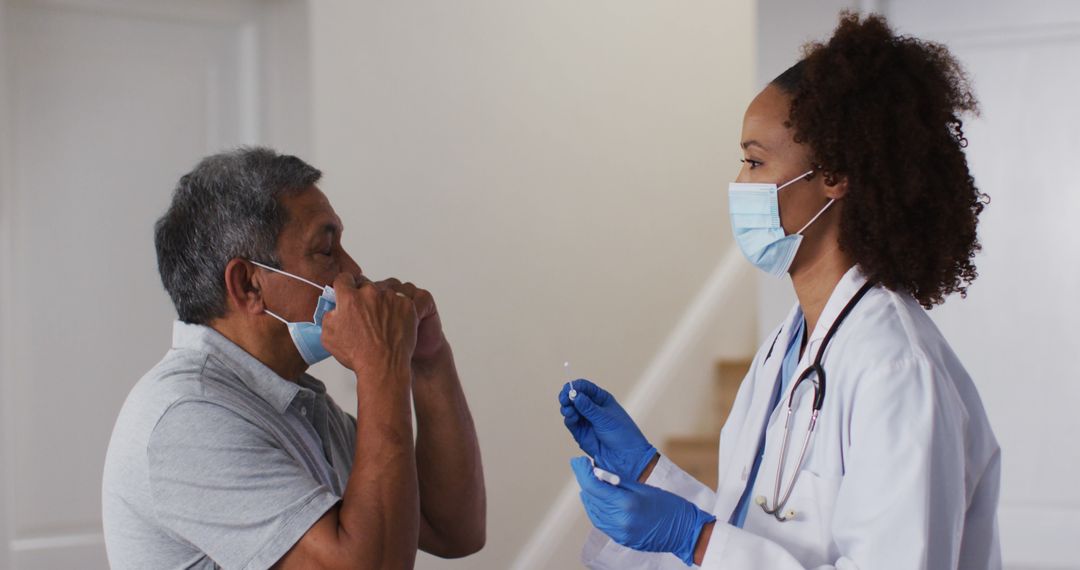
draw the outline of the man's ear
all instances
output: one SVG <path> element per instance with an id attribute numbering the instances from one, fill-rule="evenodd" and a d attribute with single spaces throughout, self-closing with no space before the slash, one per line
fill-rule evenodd
<path id="1" fill-rule="evenodd" d="M 230 310 L 235 310 L 250 314 L 261 314 L 265 308 L 262 297 L 260 280 L 261 278 L 254 265 L 242 259 L 234 258 L 227 263 L 224 274 L 227 298 L 227 304 Z"/>

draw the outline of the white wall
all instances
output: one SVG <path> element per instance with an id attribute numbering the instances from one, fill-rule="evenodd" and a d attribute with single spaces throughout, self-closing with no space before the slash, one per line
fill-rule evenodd
<path id="1" fill-rule="evenodd" d="M 575 452 L 553 401 L 562 379 L 561 362 L 571 360 L 575 373 L 594 377 L 624 398 L 730 244 L 725 184 L 737 174 L 740 119 L 753 85 L 752 2 L 525 2 L 485 1 L 394 3 L 313 1 L 314 162 L 327 173 L 323 186 L 346 222 L 345 242 L 370 275 L 397 274 L 431 289 L 438 300 L 476 418 L 485 460 L 490 508 L 488 548 L 477 557 L 454 563 L 419 562 L 421 568 L 507 568 L 569 476 L 567 461 Z M 746 355 L 752 343 L 753 313 L 734 311 L 716 354 Z M 565 548 L 550 568 L 574 567 L 577 548 Z M 334 391 L 344 400 L 352 387 L 343 381 Z"/>

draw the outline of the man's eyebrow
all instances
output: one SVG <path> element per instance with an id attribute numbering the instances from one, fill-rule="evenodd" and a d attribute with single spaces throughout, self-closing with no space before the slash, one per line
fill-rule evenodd
<path id="1" fill-rule="evenodd" d="M 333 235 L 338 235 L 344 230 L 340 223 L 336 222 L 327 222 L 311 232 L 310 239 L 314 239 L 324 234 L 329 233 Z"/>
<path id="2" fill-rule="evenodd" d="M 740 146 L 745 150 L 752 146 L 756 146 L 763 150 L 767 150 L 765 146 L 756 140 L 748 140 L 742 142 Z"/>

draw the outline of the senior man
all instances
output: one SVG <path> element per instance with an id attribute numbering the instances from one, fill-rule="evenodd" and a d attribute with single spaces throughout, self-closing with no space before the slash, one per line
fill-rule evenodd
<path id="1" fill-rule="evenodd" d="M 110 565 L 115 569 L 412 568 L 418 548 L 441 557 L 460 557 L 479 551 L 485 541 L 485 490 L 475 429 L 433 298 L 427 291 L 393 279 L 372 284 L 341 244 L 343 224 L 317 185 L 322 173 L 299 159 L 262 148 L 244 148 L 206 158 L 178 182 L 170 207 L 154 227 L 160 277 L 178 312 L 171 349 L 132 389 L 116 421 L 106 460 L 103 489 L 104 530 Z M 331 355 L 356 375 L 356 417 L 339 409 L 319 381 L 305 373 L 309 366 Z"/>

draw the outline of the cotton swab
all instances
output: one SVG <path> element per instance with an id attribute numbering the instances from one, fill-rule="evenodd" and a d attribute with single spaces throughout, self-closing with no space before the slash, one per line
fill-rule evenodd
<path id="1" fill-rule="evenodd" d="M 577 397 L 577 392 L 575 388 L 573 383 L 574 379 L 570 371 L 570 361 L 565 361 L 563 365 L 564 369 L 564 375 L 569 378 L 569 383 L 570 389 L 568 394 L 569 400 L 573 400 Z"/>
<path id="2" fill-rule="evenodd" d="M 593 472 L 595 477 L 598 479 L 614 486 L 618 486 L 621 480 L 619 476 L 594 466 Z"/>
<path id="3" fill-rule="evenodd" d="M 595 461 L 592 457 L 588 457 L 593 466 L 593 474 L 598 479 L 614 486 L 618 486 L 621 481 L 620 477 L 617 475 L 595 466 Z"/>

